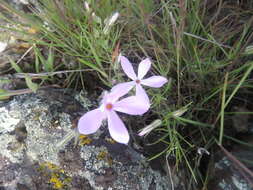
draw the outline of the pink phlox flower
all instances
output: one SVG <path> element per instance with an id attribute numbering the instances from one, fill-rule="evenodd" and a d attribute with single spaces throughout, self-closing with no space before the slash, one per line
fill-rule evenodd
<path id="1" fill-rule="evenodd" d="M 122 68 L 125 73 L 132 81 L 128 82 L 120 83 L 116 85 L 111 89 L 114 90 L 118 89 L 117 90 L 122 96 L 126 94 L 135 86 L 136 88 L 136 96 L 140 98 L 139 101 L 141 101 L 145 103 L 150 106 L 150 102 L 148 96 L 146 92 L 143 88 L 142 85 L 151 87 L 155 88 L 159 88 L 163 86 L 168 80 L 164 77 L 160 76 L 152 76 L 148 78 L 144 79 L 143 78 L 151 68 L 151 62 L 149 58 L 147 58 L 141 61 L 138 67 L 138 74 L 135 73 L 132 65 L 129 60 L 125 57 L 124 56 L 120 56 L 119 58 Z"/>
<path id="2" fill-rule="evenodd" d="M 116 141 L 120 143 L 127 144 L 129 140 L 129 135 L 127 130 L 124 124 L 116 112 L 116 111 L 132 115 L 141 115 L 145 113 L 149 108 L 147 105 L 140 102 L 136 96 L 132 96 L 125 98 L 121 100 L 117 100 L 122 96 L 117 89 L 105 94 L 101 102 L 101 105 L 96 109 L 90 111 L 83 115 L 79 120 L 78 125 L 78 129 L 80 133 L 86 135 L 91 134 L 97 131 L 101 125 L 103 120 L 107 119 L 109 131 L 112 138 Z"/>

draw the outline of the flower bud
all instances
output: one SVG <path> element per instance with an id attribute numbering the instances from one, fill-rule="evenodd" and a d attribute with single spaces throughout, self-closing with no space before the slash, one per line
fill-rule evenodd
<path id="1" fill-rule="evenodd" d="M 140 130 L 138 135 L 141 136 L 147 135 L 153 130 L 158 127 L 162 124 L 162 121 L 158 119 L 154 121 L 151 123 L 151 124 Z"/>

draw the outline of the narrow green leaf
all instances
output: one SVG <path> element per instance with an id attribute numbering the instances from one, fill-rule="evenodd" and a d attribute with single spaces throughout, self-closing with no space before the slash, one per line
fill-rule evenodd
<path id="1" fill-rule="evenodd" d="M 228 79 L 228 73 L 226 73 L 225 78 L 223 90 L 222 99 L 221 109 L 220 116 L 221 114 L 220 123 L 220 130 L 219 141 L 219 145 L 222 145 L 222 141 L 224 132 L 224 114 L 226 98 L 226 94 Z"/>
<path id="2" fill-rule="evenodd" d="M 89 62 L 82 59 L 78 58 L 78 62 L 79 61 L 85 65 L 91 68 L 100 73 L 103 77 L 107 77 L 107 74 L 96 66 L 95 64 L 89 63 Z"/>
<path id="3" fill-rule="evenodd" d="M 40 71 L 39 65 L 40 65 L 39 57 L 38 56 L 36 46 L 34 46 L 35 62 L 35 69 L 36 73 L 39 73 Z"/>
<path id="4" fill-rule="evenodd" d="M 53 72 L 54 70 L 54 65 L 53 67 L 54 63 L 54 53 L 52 49 L 52 47 L 50 47 L 49 52 L 48 58 L 47 59 L 45 63 L 45 67 L 47 72 Z"/>
<path id="5" fill-rule="evenodd" d="M 4 90 L 5 89 L 0 89 L 0 102 L 2 100 L 6 100 L 10 98 L 8 91 Z"/>
<path id="6" fill-rule="evenodd" d="M 26 74 L 25 79 L 26 83 L 29 88 L 35 93 L 36 93 L 36 92 L 39 87 L 39 85 L 33 82 L 32 81 L 31 77 L 27 75 Z"/>
<path id="7" fill-rule="evenodd" d="M 23 73 L 22 69 L 9 57 L 8 56 L 9 62 L 10 60 L 11 65 L 16 72 L 19 73 Z"/>

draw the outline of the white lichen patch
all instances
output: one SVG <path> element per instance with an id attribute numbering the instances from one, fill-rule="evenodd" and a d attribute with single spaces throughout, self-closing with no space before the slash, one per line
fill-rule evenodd
<path id="1" fill-rule="evenodd" d="M 234 185 L 239 189 L 237 190 L 245 190 L 250 189 L 250 187 L 247 183 L 246 181 L 241 178 L 239 178 L 236 176 L 232 176 L 232 181 Z"/>
<path id="2" fill-rule="evenodd" d="M 85 108 L 89 108 L 88 107 L 92 106 L 91 102 L 87 97 L 87 92 L 83 91 L 82 91 L 78 94 L 76 94 L 74 98 L 81 104 L 83 104 L 81 105 Z"/>
<path id="3" fill-rule="evenodd" d="M 26 145 L 27 147 L 27 155 L 33 159 L 31 160 L 42 160 L 48 162 L 54 163 L 54 164 L 58 165 L 59 163 L 58 157 L 59 147 L 56 146 L 62 139 L 65 133 L 66 133 L 71 130 L 71 125 L 69 117 L 67 114 L 62 115 L 60 121 L 54 121 L 50 120 L 53 119 L 47 114 L 46 116 L 43 112 L 39 117 L 37 122 L 33 120 L 30 120 L 26 122 L 26 128 L 28 132 L 27 135 Z"/>
<path id="4" fill-rule="evenodd" d="M 155 189 L 159 190 L 170 189 L 169 183 L 167 178 L 161 176 L 159 172 L 153 171 L 149 166 L 144 166 L 139 162 L 129 164 L 120 162 L 116 160 L 111 156 L 106 147 L 102 146 L 98 147 L 94 146 L 84 146 L 81 148 L 80 155 L 83 160 L 84 158 L 85 172 L 80 170 L 80 174 L 87 179 L 92 187 L 97 190 L 101 190 L 105 189 L 105 188 L 96 183 L 95 180 L 98 175 L 102 176 L 106 175 L 106 169 L 112 169 L 115 173 L 115 178 L 109 188 L 116 189 L 139 189 L 143 190 L 149 189 L 152 182 L 155 187 Z M 108 158 L 111 158 L 111 165 L 109 161 L 108 163 Z"/>
<path id="5" fill-rule="evenodd" d="M 27 130 L 29 130 L 26 141 L 27 151 L 27 155 L 33 160 L 42 160 L 54 163 L 54 164 L 58 164 L 57 151 L 55 144 L 56 143 L 56 139 L 60 137 L 56 134 L 49 135 L 51 134 L 45 132 L 43 128 L 41 128 L 41 125 L 33 126 L 32 123 L 27 123 Z"/>
<path id="6" fill-rule="evenodd" d="M 43 161 L 50 162 L 55 164 L 59 164 L 58 160 L 58 156 L 59 148 L 55 145 L 61 141 L 63 136 L 71 130 L 71 123 L 69 115 L 64 113 L 51 113 L 49 107 L 50 109 L 50 104 L 42 103 L 38 97 L 32 96 L 34 97 L 24 98 L 25 101 L 20 101 L 19 98 L 15 99 L 9 103 L 8 111 L 5 107 L 0 107 L 0 138 L 2 139 L 0 143 L 1 153 L 12 161 L 17 162 L 24 155 L 20 155 L 12 151 L 8 150 L 8 143 L 15 142 L 15 135 L 9 135 L 8 133 L 8 138 L 2 134 L 13 132 L 19 122 L 23 122 L 27 132 L 27 136 L 25 140 L 24 144 L 26 148 L 26 154 L 29 159 L 36 161 Z M 56 117 L 54 118 L 53 114 L 56 114 Z"/>
<path id="7" fill-rule="evenodd" d="M 15 138 L 15 136 L 7 134 L 2 134 L 4 135 L 0 135 L 0 146 L 1 150 L 0 154 L 9 159 L 11 162 L 16 163 L 21 163 L 23 160 L 24 155 L 24 151 L 25 147 L 21 144 L 19 144 Z M 17 148 L 16 146 L 15 150 L 11 148 L 10 147 L 15 144 L 16 144 Z"/>
<path id="8" fill-rule="evenodd" d="M 13 131 L 18 123 L 20 122 L 20 118 L 16 117 L 13 117 L 5 107 L 0 107 L 0 133 L 5 133 Z"/>
<path id="9" fill-rule="evenodd" d="M 219 162 L 215 163 L 215 168 L 222 169 L 226 167 L 230 167 L 231 163 L 227 158 L 228 157 L 223 157 Z"/>
<path id="10" fill-rule="evenodd" d="M 59 113 L 59 119 L 58 123 L 59 122 L 58 126 L 64 130 L 64 131 L 69 132 L 70 132 L 70 131 L 72 127 L 72 125 L 69 115 L 65 113 L 61 113 L 60 115 Z"/>
<path id="11" fill-rule="evenodd" d="M 83 146 L 81 152 L 80 156 L 85 160 L 85 168 L 89 170 L 96 171 L 100 173 L 104 173 L 105 172 L 104 169 L 110 167 L 108 162 L 106 162 L 104 158 L 103 160 L 100 156 L 100 154 L 105 154 L 109 156 L 109 154 L 106 148 L 102 146 L 101 147 L 89 146 Z"/>
<path id="12" fill-rule="evenodd" d="M 95 183 L 96 172 L 97 173 L 101 174 L 105 173 L 105 168 L 109 168 L 110 167 L 108 163 L 104 159 L 100 159 L 99 156 L 99 154 L 103 153 L 108 154 L 108 152 L 106 148 L 102 146 L 101 147 L 89 146 L 83 146 L 81 149 L 80 154 L 81 158 L 85 161 L 85 167 L 86 171 L 80 171 L 79 174 L 80 175 L 88 180 L 90 184 L 94 189 L 95 190 L 103 190 L 104 188 Z"/>

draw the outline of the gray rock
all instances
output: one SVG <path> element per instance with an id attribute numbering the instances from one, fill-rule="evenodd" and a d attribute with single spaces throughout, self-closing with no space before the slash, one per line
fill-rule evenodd
<path id="1" fill-rule="evenodd" d="M 213 190 L 252 190 L 252 187 L 250 183 L 249 183 L 238 169 L 235 163 L 234 163 L 230 160 L 229 160 L 227 156 L 223 156 L 223 157 L 215 162 L 213 170 L 213 173 L 211 177 L 209 187 L 208 189 Z M 252 150 L 244 150 L 239 148 L 237 151 L 233 151 L 232 154 L 237 158 L 242 159 L 243 164 L 247 167 L 252 171 L 253 171 L 252 164 L 248 163 L 253 159 L 253 154 Z M 249 180 L 253 180 L 250 176 L 244 172 L 244 176 L 245 174 L 247 176 Z M 244 162 L 243 159 L 247 159 L 249 162 Z M 221 157 L 218 155 L 216 155 L 216 157 Z"/>
<path id="2" fill-rule="evenodd" d="M 96 134 L 88 136 L 79 136 L 79 145 L 75 145 L 73 140 L 61 146 L 57 146 L 63 141 L 64 136 L 71 133 L 79 116 L 89 110 L 92 103 L 86 98 L 82 99 L 82 105 L 69 95 L 65 95 L 61 90 L 48 89 L 50 90 L 41 90 L 36 94 L 32 94 L 17 96 L 10 102 L 0 105 L 0 189 L 10 190 L 23 189 L 28 190 L 69 189 L 73 190 L 90 189 L 102 190 L 106 189 L 163 190 L 170 190 L 171 186 L 167 177 L 162 175 L 158 172 L 151 169 L 146 162 L 144 157 L 128 146 L 116 143 L 111 140 L 106 126 L 102 126 Z"/>

